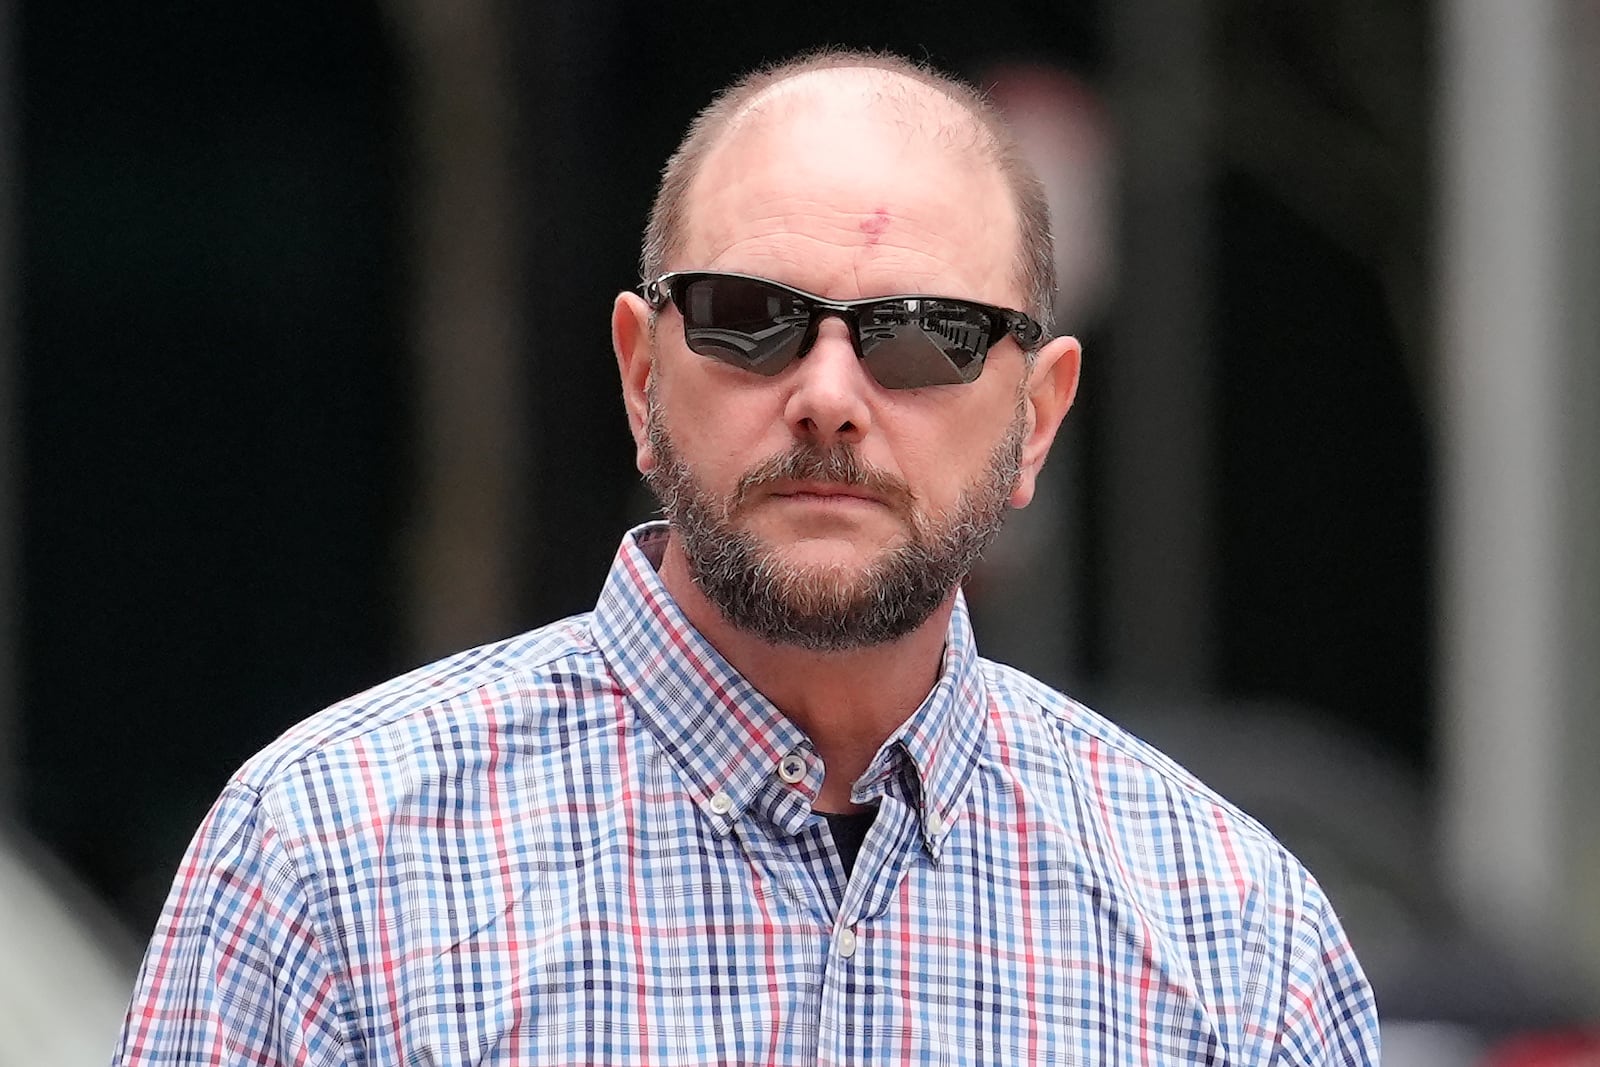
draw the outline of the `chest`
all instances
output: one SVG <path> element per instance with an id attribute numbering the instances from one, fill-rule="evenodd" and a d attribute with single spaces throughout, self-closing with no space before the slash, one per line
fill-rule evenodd
<path id="1" fill-rule="evenodd" d="M 793 836 L 745 823 L 725 835 L 686 833 L 682 821 L 624 817 L 557 861 L 525 864 L 510 904 L 480 926 L 410 955 L 384 994 L 363 1005 L 374 1045 L 392 1047 L 400 1062 L 538 1064 L 1192 1063 L 1223 1062 L 1212 1000 L 1137 915 L 1084 879 L 1046 834 L 1032 837 L 972 813 L 951 827 L 934 857 L 909 806 L 887 799 L 848 880 L 822 820 Z M 406 912 L 404 892 L 392 912 L 400 922 L 426 922 Z"/>

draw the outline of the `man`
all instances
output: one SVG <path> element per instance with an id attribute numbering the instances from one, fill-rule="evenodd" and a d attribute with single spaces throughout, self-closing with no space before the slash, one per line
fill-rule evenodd
<path id="1" fill-rule="evenodd" d="M 1268 834 L 1164 758 L 1034 679 L 977 657 L 958 585 L 1012 507 L 1024 506 L 1077 386 L 1078 343 L 1048 334 L 1052 258 L 1040 192 L 989 107 L 963 86 L 896 59 L 833 52 L 746 78 L 700 116 L 665 172 L 644 248 L 645 286 L 617 297 L 611 326 L 638 463 L 670 520 L 627 535 L 594 611 L 423 669 L 308 719 L 247 764 L 231 782 L 186 857 L 142 971 L 118 1057 L 127 1063 L 600 1064 L 803 1063 L 1368 1064 L 1378 1056 L 1371 996 L 1321 890 Z"/>

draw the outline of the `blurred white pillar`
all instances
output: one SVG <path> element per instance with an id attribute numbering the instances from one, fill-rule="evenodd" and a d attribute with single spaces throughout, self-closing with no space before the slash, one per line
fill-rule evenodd
<path id="1" fill-rule="evenodd" d="M 1105 360 L 1091 364 L 1089 391 L 1105 396 L 1107 461 L 1103 527 L 1107 674 L 1114 685 L 1181 693 L 1207 691 L 1213 682 L 1215 534 L 1210 493 L 1214 412 L 1207 308 L 1209 304 L 1209 199 L 1212 65 L 1210 3 L 1205 0 L 1122 0 L 1110 5 L 1114 106 L 1123 170 L 1120 210 L 1122 242 L 1113 350 Z"/>
<path id="2" fill-rule="evenodd" d="M 1597 333 L 1600 295 L 1600 179 L 1596 69 L 1600 64 L 1600 5 L 1591 0 L 1450 0 L 1443 6 L 1440 98 L 1442 213 L 1439 245 L 1441 542 L 1442 822 L 1448 875 L 1470 920 L 1533 970 L 1566 963 L 1600 976 L 1600 651 L 1600 461 Z"/>
<path id="3" fill-rule="evenodd" d="M 88 894 L 65 870 L 30 843 L 14 841 L 0 825 L 0 944 L 6 946 L 0 957 L 0 1064 L 34 1067 L 81 1067 L 108 1062 L 134 985 L 137 956 L 125 933 L 106 912 L 101 901 Z"/>

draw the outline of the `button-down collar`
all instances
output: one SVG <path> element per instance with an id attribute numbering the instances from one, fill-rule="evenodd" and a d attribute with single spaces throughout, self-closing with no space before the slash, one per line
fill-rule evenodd
<path id="1" fill-rule="evenodd" d="M 759 813 L 784 832 L 796 833 L 808 819 L 823 773 L 807 736 L 740 675 L 690 624 L 655 573 L 667 535 L 666 524 L 652 523 L 631 531 L 606 581 L 595 614 L 595 637 L 623 691 L 630 695 L 639 719 L 674 765 L 693 801 L 720 834 L 748 811 Z M 929 853 L 937 858 L 941 838 L 951 829 L 969 784 L 985 728 L 987 703 L 965 604 L 958 594 L 948 633 L 941 677 L 920 707 L 888 738 L 851 791 L 856 803 L 870 803 L 892 789 L 897 776 L 904 775 L 915 795 L 905 798 L 919 809 Z M 797 783 L 786 783 L 778 771 L 785 757 L 797 752 L 806 756 L 806 772 Z"/>

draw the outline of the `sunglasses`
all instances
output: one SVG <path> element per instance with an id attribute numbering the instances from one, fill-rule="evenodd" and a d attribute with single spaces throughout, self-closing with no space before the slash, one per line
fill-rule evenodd
<path id="1" fill-rule="evenodd" d="M 688 271 L 668 273 L 639 287 L 648 303 L 658 311 L 670 300 L 682 315 L 686 343 L 693 352 L 763 376 L 776 376 L 813 347 L 821 318 L 835 314 L 847 323 L 855 352 L 871 376 L 886 389 L 903 389 L 973 382 L 980 375 L 989 349 L 1009 333 L 1027 351 L 1039 345 L 1044 328 L 1024 313 L 969 300 L 925 295 L 900 295 L 837 302 L 760 277 L 724 272 Z"/>

